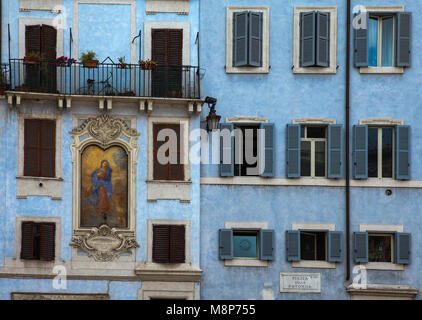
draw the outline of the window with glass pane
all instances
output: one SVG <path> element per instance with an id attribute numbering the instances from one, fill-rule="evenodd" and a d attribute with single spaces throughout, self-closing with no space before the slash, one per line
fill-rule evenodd
<path id="1" fill-rule="evenodd" d="M 393 262 L 392 258 L 393 256 L 392 252 L 393 248 L 393 234 L 368 234 L 368 256 L 369 262 Z"/>
<path id="2" fill-rule="evenodd" d="M 368 22 L 369 62 L 369 67 L 394 67 L 394 60 L 395 20 L 394 16 L 371 15 Z"/>
<path id="3" fill-rule="evenodd" d="M 300 240 L 301 260 L 305 260 L 322 261 L 326 260 L 326 232 L 312 232 L 300 231 Z"/>
<path id="4" fill-rule="evenodd" d="M 233 245 L 234 249 L 233 252 L 233 256 L 237 258 L 258 258 L 258 231 L 236 231 L 236 229 L 233 233 Z"/>
<path id="5" fill-rule="evenodd" d="M 326 177 L 326 127 L 320 126 L 301 126 L 301 176 L 306 177 Z"/>
<path id="6" fill-rule="evenodd" d="M 259 171 L 257 159 L 258 159 L 258 126 L 245 125 L 241 126 L 237 125 L 235 127 L 235 155 L 234 176 L 259 176 Z"/>
<path id="7" fill-rule="evenodd" d="M 372 127 L 368 129 L 368 177 L 377 178 L 393 178 L 393 145 L 394 133 L 393 128 L 376 128 Z"/>

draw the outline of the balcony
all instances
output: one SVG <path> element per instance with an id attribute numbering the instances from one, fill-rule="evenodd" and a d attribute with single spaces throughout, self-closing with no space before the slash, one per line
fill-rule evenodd
<path id="1" fill-rule="evenodd" d="M 84 98 L 110 101 L 122 98 L 129 100 L 151 101 L 158 100 L 175 101 L 186 100 L 191 101 L 200 100 L 200 85 L 199 68 L 194 66 L 179 66 L 157 65 L 152 69 L 143 69 L 139 64 L 130 64 L 100 63 L 95 67 L 87 67 L 80 63 L 64 64 L 59 64 L 49 61 L 28 62 L 23 59 L 10 59 L 10 64 L 6 65 L 7 73 L 7 94 L 15 96 L 24 97 L 31 93 L 33 97 L 45 97 L 61 99 L 69 98 L 75 100 Z"/>

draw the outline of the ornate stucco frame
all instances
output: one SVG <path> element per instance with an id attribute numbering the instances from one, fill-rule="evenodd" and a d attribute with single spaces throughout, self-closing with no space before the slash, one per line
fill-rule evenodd
<path id="1" fill-rule="evenodd" d="M 73 141 L 70 147 L 72 153 L 73 181 L 72 187 L 73 193 L 73 204 L 72 208 L 73 222 L 73 236 L 87 236 L 90 232 L 92 228 L 82 228 L 80 225 L 80 194 L 81 180 L 80 176 L 81 164 L 81 155 L 84 149 L 90 145 L 96 145 L 104 149 L 114 146 L 120 146 L 127 152 L 128 156 L 128 228 L 116 228 L 117 233 L 130 237 L 135 237 L 136 219 L 136 174 L 137 156 L 139 148 L 137 144 L 138 132 L 127 125 L 126 121 L 116 117 L 111 117 L 106 114 L 86 119 L 79 127 L 73 129 L 70 133 Z"/>

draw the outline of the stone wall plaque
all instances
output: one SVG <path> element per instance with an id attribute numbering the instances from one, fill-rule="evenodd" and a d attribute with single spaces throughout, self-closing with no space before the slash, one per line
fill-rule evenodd
<path id="1" fill-rule="evenodd" d="M 321 293 L 321 273 L 280 273 L 280 292 L 289 293 L 293 292 L 300 293 Z"/>

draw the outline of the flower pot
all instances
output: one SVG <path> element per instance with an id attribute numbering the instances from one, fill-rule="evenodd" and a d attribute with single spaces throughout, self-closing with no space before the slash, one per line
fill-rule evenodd
<path id="1" fill-rule="evenodd" d="M 16 86 L 15 89 L 15 91 L 24 92 L 28 92 L 29 90 L 29 88 L 24 86 Z"/>
<path id="2" fill-rule="evenodd" d="M 27 64 L 33 64 L 31 65 L 37 64 L 39 63 L 39 59 L 40 58 L 36 57 L 25 56 L 24 59 L 24 63 Z"/>
<path id="3" fill-rule="evenodd" d="M 97 60 L 88 60 L 83 63 L 83 65 L 84 67 L 89 68 L 96 68 L 98 65 L 99 61 Z"/>
<path id="4" fill-rule="evenodd" d="M 127 65 L 128 64 L 122 63 L 120 64 L 120 68 L 125 69 Z"/>
<path id="5" fill-rule="evenodd" d="M 0 87 L 0 95 L 4 95 L 5 91 L 6 91 L 6 87 Z"/>

